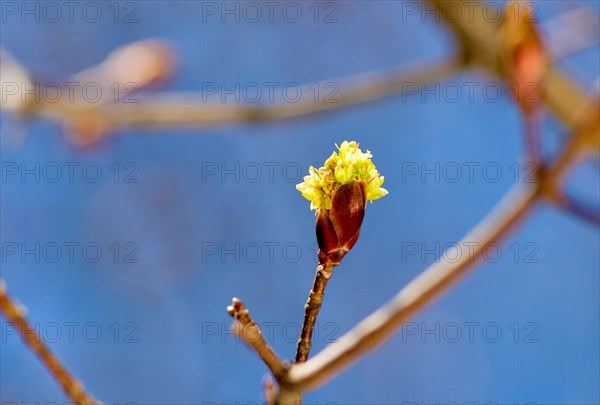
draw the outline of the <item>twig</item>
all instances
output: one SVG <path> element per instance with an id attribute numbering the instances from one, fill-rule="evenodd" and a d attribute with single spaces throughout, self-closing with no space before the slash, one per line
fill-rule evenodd
<path id="1" fill-rule="evenodd" d="M 600 213 L 597 209 L 596 211 L 591 207 L 578 201 L 571 197 L 562 193 L 561 198 L 556 198 L 551 200 L 552 203 L 566 212 L 571 214 L 581 219 L 596 225 L 600 227 Z"/>
<path id="2" fill-rule="evenodd" d="M 305 313 L 303 325 L 299 339 L 297 343 L 297 350 L 295 360 L 296 363 L 306 362 L 312 345 L 312 336 L 317 317 L 319 313 L 327 284 L 332 274 L 333 266 L 329 265 L 323 265 L 319 264 L 317 268 L 314 281 L 305 306 Z"/>
<path id="3" fill-rule="evenodd" d="M 29 324 L 20 305 L 11 300 L 7 293 L 5 282 L 0 279 L 0 313 L 10 322 L 15 325 L 25 343 L 38 357 L 54 378 L 61 386 L 65 394 L 76 404 L 94 404 L 98 403 L 92 396 L 87 393 L 81 383 L 72 375 L 55 355 L 51 351 L 33 328 Z"/>
<path id="4" fill-rule="evenodd" d="M 543 196 L 551 203 L 567 212 L 592 223 L 600 226 L 600 214 L 588 206 L 572 198 L 565 192 L 564 179 L 576 164 L 584 160 L 592 154 L 598 154 L 598 146 L 600 142 L 600 109 L 598 100 L 590 100 L 585 109 L 582 110 L 579 122 L 571 131 L 559 156 L 546 170 L 545 180 L 542 191 Z"/>
<path id="5" fill-rule="evenodd" d="M 316 388 L 361 356 L 377 347 L 392 336 L 404 320 L 430 302 L 448 288 L 477 263 L 489 244 L 497 241 L 506 235 L 528 212 L 538 196 L 538 186 L 529 186 L 529 188 L 518 187 L 506 196 L 487 218 L 474 228 L 463 240 L 468 241 L 478 241 L 478 245 L 474 247 L 472 255 L 459 255 L 460 259 L 454 263 L 441 261 L 433 265 L 412 281 L 395 296 L 393 300 L 371 315 L 346 334 L 335 344 L 330 345 L 321 352 L 305 363 L 292 366 L 288 373 L 285 383 L 303 390 Z"/>
<path id="6" fill-rule="evenodd" d="M 102 103 L 95 105 L 78 101 L 72 103 L 68 102 L 53 103 L 42 100 L 34 105 L 27 104 L 27 112 L 62 123 L 84 119 L 89 113 L 101 118 L 107 126 L 115 127 L 128 126 L 138 126 L 147 128 L 164 127 L 195 127 L 199 128 L 253 122 L 260 122 L 300 118 L 344 108 L 402 94 L 407 90 L 407 84 L 418 85 L 444 79 L 460 71 L 464 66 L 464 61 L 459 56 L 442 61 L 437 61 L 426 66 L 418 65 L 413 69 L 371 73 L 331 80 L 327 83 L 334 83 L 340 91 L 327 100 L 315 100 L 311 97 L 303 97 L 299 102 L 277 102 L 266 104 L 207 103 L 206 96 L 200 93 L 184 92 L 157 92 L 149 93 L 144 97 L 140 96 L 136 103 L 116 102 Z M 2 105 L 8 111 L 19 113 L 21 106 L 17 103 Z M 306 84 L 302 89 L 304 94 L 314 94 Z"/>
<path id="7" fill-rule="evenodd" d="M 248 344 L 260 357 L 270 370 L 275 378 L 279 380 L 286 371 L 287 367 L 279 358 L 270 346 L 266 342 L 260 329 L 254 320 L 250 316 L 249 311 L 239 299 L 233 297 L 231 306 L 227 307 L 228 312 L 236 321 L 233 326 L 234 332 Z"/>

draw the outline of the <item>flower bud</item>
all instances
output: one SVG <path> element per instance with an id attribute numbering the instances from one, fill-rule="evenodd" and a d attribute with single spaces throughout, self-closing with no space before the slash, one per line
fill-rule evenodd
<path id="1" fill-rule="evenodd" d="M 320 209 L 317 212 L 316 229 L 317 239 L 319 247 L 319 263 L 324 264 L 330 263 L 338 264 L 346 253 L 353 247 L 359 236 L 366 206 L 366 188 L 364 182 L 360 181 L 354 182 L 341 186 L 333 193 L 332 202 L 332 208 L 328 210 Z"/>
<path id="2" fill-rule="evenodd" d="M 358 143 L 344 141 L 339 148 L 339 154 L 334 152 L 321 168 L 317 169 L 310 167 L 308 176 L 304 177 L 304 182 L 296 186 L 303 196 L 311 201 L 311 209 L 316 210 L 316 234 L 319 247 L 318 257 L 321 264 L 337 265 L 345 255 L 354 245 L 358 239 L 365 211 L 367 200 L 375 200 L 384 196 L 389 192 L 381 187 L 384 181 L 384 177 L 380 176 L 371 160 L 372 154 L 368 151 L 364 154 L 358 147 Z"/>

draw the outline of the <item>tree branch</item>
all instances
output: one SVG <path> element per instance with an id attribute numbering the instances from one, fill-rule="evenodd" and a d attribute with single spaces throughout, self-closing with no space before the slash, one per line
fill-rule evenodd
<path id="1" fill-rule="evenodd" d="M 259 356 L 271 371 L 276 380 L 280 380 L 287 369 L 286 365 L 282 362 L 270 346 L 266 342 L 260 329 L 254 320 L 250 316 L 249 311 L 240 299 L 232 298 L 232 305 L 227 307 L 228 312 L 236 321 L 233 326 L 234 332 L 250 346 Z"/>
<path id="2" fill-rule="evenodd" d="M 18 103 L 22 96 L 12 97 L 3 106 L 7 111 L 37 115 L 61 123 L 82 120 L 92 117 L 111 127 L 120 127 L 125 126 L 150 128 L 161 127 L 193 127 L 200 128 L 243 123 L 262 122 L 300 118 L 341 109 L 401 94 L 406 90 L 406 83 L 421 83 L 441 80 L 459 72 L 464 66 L 463 59 L 456 57 L 443 61 L 437 61 L 426 66 L 418 65 L 414 68 L 364 74 L 326 81 L 336 84 L 340 91 L 329 100 L 316 100 L 306 97 L 297 102 L 275 102 L 271 104 L 263 104 L 207 103 L 206 96 L 201 93 L 183 92 L 157 92 L 147 93 L 135 103 L 129 103 L 122 101 L 93 104 L 78 100 L 71 102 L 49 102 L 42 97 L 39 103 Z M 10 75 L 3 75 L 2 82 L 16 82 Z M 302 86 L 303 94 L 313 94 L 308 85 Z M 26 71 L 21 71 L 21 76 L 26 75 Z M 13 62 L 11 66 L 21 66 Z M 2 64 L 8 59 L 4 57 Z"/>
<path id="3" fill-rule="evenodd" d="M 316 388 L 363 355 L 374 349 L 390 338 L 406 319 L 445 291 L 480 260 L 487 245 L 503 238 L 526 216 L 551 183 L 563 174 L 576 156 L 593 141 L 589 131 L 578 131 L 572 134 L 569 144 L 558 157 L 549 172 L 543 171 L 537 173 L 539 181 L 533 184 L 520 185 L 510 192 L 490 214 L 462 240 L 480 242 L 469 257 L 462 255 L 456 263 L 437 262 L 408 284 L 387 304 L 365 319 L 333 345 L 329 346 L 307 362 L 293 365 L 282 384 L 284 389 L 306 390 Z M 490 23 L 478 15 L 473 22 L 456 17 L 455 9 L 452 16 L 444 13 L 450 9 L 444 0 L 428 0 L 456 32 L 466 57 L 472 62 L 483 66 L 493 75 L 505 80 L 506 70 L 502 65 L 497 42 L 498 24 Z M 570 128 L 579 127 L 581 110 L 589 104 L 578 87 L 556 69 L 550 67 L 544 78 L 545 106 Z M 471 17 L 467 9 L 461 15 Z M 531 127 L 526 130 L 531 137 Z"/>
<path id="4" fill-rule="evenodd" d="M 297 345 L 297 350 L 295 360 L 296 363 L 306 362 L 312 345 L 312 336 L 314 328 L 321 306 L 325 289 L 333 271 L 333 266 L 329 265 L 323 265 L 319 264 L 317 268 L 314 281 L 305 306 L 305 313 L 302 330 Z"/>
<path id="5" fill-rule="evenodd" d="M 22 307 L 11 300 L 7 293 L 7 288 L 5 282 L 0 279 L 0 313 L 10 322 L 16 327 L 25 343 L 40 359 L 42 363 L 47 369 L 53 377 L 61 386 L 65 394 L 76 404 L 94 404 L 98 403 L 92 396 L 87 393 L 81 383 L 73 376 L 70 373 L 57 357 L 52 353 L 43 340 L 29 324 L 25 317 Z"/>
<path id="6" fill-rule="evenodd" d="M 392 335 L 408 317 L 429 303 L 447 289 L 479 261 L 487 246 L 505 236 L 528 212 L 539 194 L 536 185 L 529 188 L 519 188 L 512 191 L 493 211 L 486 219 L 472 230 L 463 240 L 469 242 L 477 241 L 478 245 L 473 250 L 473 255 L 460 255 L 459 261 L 452 263 L 441 261 L 434 264 L 411 282 L 396 295 L 393 300 L 371 315 L 346 334 L 335 344 L 330 345 L 321 352 L 305 363 L 292 366 L 284 383 L 304 390 L 316 388 L 363 355 L 377 347 L 392 336 Z"/>

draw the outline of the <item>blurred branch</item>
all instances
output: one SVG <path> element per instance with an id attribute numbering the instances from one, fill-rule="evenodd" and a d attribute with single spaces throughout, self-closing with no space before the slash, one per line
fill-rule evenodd
<path id="1" fill-rule="evenodd" d="M 11 323 L 16 327 L 26 345 L 37 355 L 56 381 L 60 384 L 65 394 L 76 404 L 94 404 L 98 403 L 92 396 L 87 393 L 81 383 L 75 379 L 55 355 L 51 351 L 37 333 L 30 325 L 26 319 L 23 307 L 15 302 L 8 296 L 5 282 L 0 279 L 0 313 Z"/>
<path id="2" fill-rule="evenodd" d="M 422 83 L 440 80 L 459 72 L 464 66 L 458 58 L 445 61 L 440 61 L 414 69 L 385 73 L 379 72 L 326 81 L 335 83 L 341 90 L 334 96 L 336 100 L 302 100 L 296 103 L 280 102 L 268 105 L 236 104 L 228 103 L 208 105 L 201 94 L 185 93 L 163 93 L 153 94 L 136 104 L 107 105 L 102 112 L 113 126 L 141 126 L 145 127 L 164 126 L 210 127 L 220 125 L 227 125 L 251 122 L 263 122 L 301 118 L 354 106 L 401 94 L 406 90 L 406 83 Z M 308 88 L 309 84 L 301 87 L 304 94 L 311 94 Z"/>
<path id="3" fill-rule="evenodd" d="M 500 20 L 486 20 L 481 12 L 477 13 L 469 10 L 483 10 L 483 3 L 475 0 L 466 2 L 453 0 L 422 0 L 434 7 L 438 12 L 443 20 L 455 34 L 464 55 L 471 64 L 481 67 L 491 75 L 506 80 L 506 72 L 501 55 L 502 49 L 499 39 Z M 543 83 L 544 95 L 542 101 L 549 111 L 566 125 L 571 128 L 578 123 L 579 113 L 586 104 L 586 96 L 580 88 L 557 68 L 553 66 L 549 66 L 545 74 Z M 460 12 L 456 12 L 457 6 Z M 450 2 L 453 6 L 449 7 Z"/>
<path id="4" fill-rule="evenodd" d="M 541 101 L 550 112 L 565 125 L 569 134 L 565 150 L 549 169 L 550 173 L 544 177 L 550 184 L 544 186 L 543 193 L 552 202 L 577 215 L 583 214 L 580 209 L 574 209 L 573 204 L 566 204 L 563 199 L 557 197 L 563 193 L 558 188 L 559 181 L 569 171 L 565 166 L 571 166 L 580 159 L 582 154 L 597 153 L 600 148 L 598 121 L 598 100 L 590 101 L 582 89 L 555 66 L 550 65 L 546 68 L 541 85 L 543 90 Z M 491 75 L 502 80 L 509 80 L 506 62 L 502 55 L 501 28 L 499 21 L 487 21 L 481 12 L 477 13 L 469 10 L 483 10 L 483 4 L 479 1 L 452 1 L 452 7 L 447 6 L 451 0 L 422 0 L 435 8 L 443 20 L 454 32 L 464 55 L 470 64 L 480 66 Z M 460 13 L 455 13 L 456 6 L 460 9 Z"/>
<path id="5" fill-rule="evenodd" d="M 443 79 L 459 72 L 465 66 L 460 58 L 453 58 L 443 61 L 437 61 L 426 66 L 418 65 L 413 69 L 364 74 L 327 81 L 336 84 L 340 91 L 330 100 L 303 99 L 298 102 L 275 102 L 271 104 L 233 103 L 207 103 L 206 96 L 201 93 L 183 92 L 158 92 L 148 93 L 135 103 L 119 102 L 89 103 L 79 99 L 72 102 L 49 102 L 42 98 L 39 103 L 26 103 L 14 102 L 22 98 L 21 93 L 9 98 L 13 102 L 3 102 L 2 106 L 6 111 L 40 116 L 62 123 L 85 120 L 91 116 L 102 120 L 107 127 L 138 126 L 149 128 L 156 127 L 196 127 L 201 128 L 229 124 L 282 120 L 304 117 L 366 103 L 401 94 L 406 90 L 406 83 L 425 83 Z M 92 69 L 78 77 L 95 82 L 94 73 L 98 69 Z M 7 74 L 2 77 L 3 83 L 21 83 Z M 14 77 L 28 76 L 27 71 L 14 71 Z M 102 71 L 112 71 L 107 60 L 102 65 Z M 308 84 L 302 87 L 304 94 L 313 94 Z M 113 55 L 108 60 L 116 59 Z M 6 58 L 2 58 L 3 66 Z"/>
<path id="6" fill-rule="evenodd" d="M 549 200 L 559 208 L 572 215 L 590 223 L 600 226 L 600 212 L 580 202 L 569 196 L 563 194 L 560 198 L 554 199 Z"/>
<path id="7" fill-rule="evenodd" d="M 119 48 L 110 54 L 105 61 L 70 78 L 74 82 L 85 83 L 89 82 L 98 83 L 104 91 L 101 102 L 87 102 L 80 97 L 73 100 L 52 102 L 43 98 L 36 102 L 25 102 L 21 92 L 2 99 L 2 108 L 9 112 L 47 118 L 66 126 L 68 130 L 83 132 L 91 143 L 100 137 L 99 133 L 122 127 L 184 127 L 203 128 L 224 125 L 292 119 L 333 111 L 402 94 L 406 89 L 405 83 L 428 83 L 449 77 L 466 67 L 463 56 L 499 75 L 496 34 L 500 23 L 483 20 L 482 14 L 471 11 L 483 9 L 480 2 L 453 1 L 453 7 L 448 6 L 449 0 L 428 0 L 427 3 L 433 5 L 458 36 L 463 53 L 456 57 L 424 66 L 387 72 L 377 72 L 331 80 L 341 89 L 332 100 L 302 100 L 298 102 L 277 102 L 270 104 L 207 103 L 205 94 L 189 92 L 149 92 L 134 102 L 114 98 L 109 89 L 115 82 L 119 84 L 133 83 L 139 89 L 169 77 L 174 71 L 175 57 L 169 44 L 156 40 L 143 40 Z M 561 57 L 597 42 L 598 23 L 588 9 L 578 9 L 560 15 L 547 23 L 547 27 L 561 27 L 560 33 L 552 36 L 548 42 L 554 53 Z M 567 108 L 571 101 L 577 101 L 572 84 L 556 70 L 547 75 L 553 91 L 548 95 L 547 105 L 563 120 L 572 124 L 572 118 Z M 35 85 L 29 72 L 4 52 L 0 59 L 3 88 L 6 83 L 29 84 L 29 89 Z M 307 85 L 302 87 L 304 93 L 311 93 Z M 455 14 L 457 6 L 462 13 Z"/>
<path id="8" fill-rule="evenodd" d="M 248 310 L 243 303 L 243 302 L 236 298 L 232 298 L 232 306 L 227 307 L 228 312 L 236 321 L 233 326 L 234 332 L 246 342 L 260 357 L 270 370 L 275 378 L 279 380 L 286 371 L 286 367 L 273 350 L 266 342 L 260 329 L 254 320 L 251 318 Z"/>
<path id="9" fill-rule="evenodd" d="M 543 185 L 543 195 L 548 201 L 564 211 L 600 226 L 600 213 L 567 195 L 564 184 L 565 178 L 572 170 L 575 165 L 590 157 L 600 153 L 600 100 L 592 99 L 587 102 L 585 108 L 580 111 L 580 118 L 578 124 L 568 133 L 570 134 L 557 159 L 546 169 L 547 173 L 544 177 L 546 181 Z"/>

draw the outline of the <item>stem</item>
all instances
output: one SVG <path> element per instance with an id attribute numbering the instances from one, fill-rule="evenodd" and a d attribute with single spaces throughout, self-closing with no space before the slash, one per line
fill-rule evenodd
<path id="1" fill-rule="evenodd" d="M 296 363 L 301 363 L 307 360 L 312 344 L 312 336 L 314 328 L 322 303 L 326 286 L 332 274 L 333 266 L 330 264 L 325 265 L 319 264 L 317 268 L 314 281 L 305 306 L 305 315 L 302 330 L 297 345 L 297 350 L 295 360 Z"/>
<path id="2" fill-rule="evenodd" d="M 73 376 L 70 373 L 57 357 L 51 351 L 42 339 L 26 320 L 22 307 L 18 304 L 11 300 L 7 293 L 4 281 L 0 279 L 0 313 L 17 328 L 21 336 L 22 341 L 37 355 L 53 377 L 61 386 L 65 394 L 76 404 L 94 404 L 98 403 L 94 398 L 85 391 L 81 383 Z"/>

